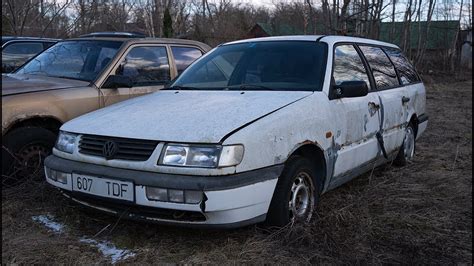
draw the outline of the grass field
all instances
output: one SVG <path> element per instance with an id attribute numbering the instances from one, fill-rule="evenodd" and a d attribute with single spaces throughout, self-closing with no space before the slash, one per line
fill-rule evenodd
<path id="1" fill-rule="evenodd" d="M 417 153 L 414 162 L 402 168 L 386 165 L 360 177 L 322 196 L 317 216 L 313 224 L 305 228 L 297 227 L 274 230 L 259 225 L 228 231 L 186 229 L 127 221 L 88 210 L 65 199 L 58 192 L 42 182 L 2 190 L 2 263 L 69 263 L 73 264 L 112 263 L 114 257 L 104 255 L 102 248 L 107 242 L 109 250 L 114 247 L 128 250 L 128 258 L 117 259 L 117 263 L 211 263 L 216 264 L 232 262 L 243 263 L 270 263 L 299 264 L 322 263 L 379 264 L 383 263 L 446 264 L 472 264 L 472 79 L 449 82 L 428 78 L 427 107 L 430 120 L 428 128 L 417 144 Z M 41 215 L 49 215 L 50 220 L 62 229 L 55 231 L 47 227 L 37 217 Z"/>

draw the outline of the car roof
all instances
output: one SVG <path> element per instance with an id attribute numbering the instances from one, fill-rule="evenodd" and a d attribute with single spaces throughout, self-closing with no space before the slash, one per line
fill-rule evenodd
<path id="1" fill-rule="evenodd" d="M 36 37 L 18 36 L 2 36 L 2 45 L 7 42 L 9 41 L 16 40 L 31 40 L 48 41 L 55 42 L 60 41 L 60 39 L 48 38 Z"/>
<path id="2" fill-rule="evenodd" d="M 86 40 L 93 41 L 115 41 L 126 42 L 130 44 L 177 44 L 192 45 L 200 47 L 206 51 L 208 51 L 212 48 L 210 46 L 204 43 L 192 40 L 183 39 L 165 38 L 155 38 L 151 37 L 141 38 L 117 37 L 80 37 L 76 38 L 73 38 L 62 41 L 82 41 Z"/>
<path id="3" fill-rule="evenodd" d="M 279 41 L 322 41 L 327 43 L 332 44 L 340 42 L 351 42 L 371 44 L 391 47 L 395 48 L 399 48 L 398 46 L 393 44 L 376 40 L 358 37 L 345 36 L 331 35 L 291 35 L 287 36 L 280 36 L 264 37 L 248 39 L 241 40 L 225 43 L 221 45 L 226 45 L 242 43 L 251 42 Z"/>

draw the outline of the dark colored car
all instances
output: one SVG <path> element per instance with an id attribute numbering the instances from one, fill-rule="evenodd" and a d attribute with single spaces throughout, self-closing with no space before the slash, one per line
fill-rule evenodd
<path id="1" fill-rule="evenodd" d="M 45 50 L 60 40 L 58 39 L 41 38 L 31 37 L 22 37 L 6 36 L 2 36 L 2 73 L 8 73 L 12 72 L 22 65 L 27 61 L 36 55 Z"/>

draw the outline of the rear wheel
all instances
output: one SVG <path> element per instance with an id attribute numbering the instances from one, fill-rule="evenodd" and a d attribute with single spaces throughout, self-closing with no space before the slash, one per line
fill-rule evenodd
<path id="1" fill-rule="evenodd" d="M 289 223 L 306 223 L 310 221 L 315 211 L 319 198 L 319 191 L 317 187 L 317 182 L 315 182 L 315 171 L 314 167 L 308 159 L 298 156 L 294 156 L 289 159 L 282 174 L 279 179 L 273 196 L 267 216 L 267 223 L 270 225 L 283 226 Z"/>
<path id="2" fill-rule="evenodd" d="M 416 139 L 414 127 L 412 123 L 409 123 L 405 130 L 405 137 L 401 147 L 398 154 L 394 161 L 394 164 L 399 166 L 403 166 L 413 159 L 415 152 L 415 137 Z"/>
<path id="3" fill-rule="evenodd" d="M 7 186 L 13 186 L 18 184 L 29 178 L 39 178 L 43 177 L 43 162 L 46 156 L 50 154 L 55 142 L 56 136 L 53 132 L 43 128 L 33 127 L 17 128 L 10 132 L 3 138 L 2 145 L 2 185 Z"/>

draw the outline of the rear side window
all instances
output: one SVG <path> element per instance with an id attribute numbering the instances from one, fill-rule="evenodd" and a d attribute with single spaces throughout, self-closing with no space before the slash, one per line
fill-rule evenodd
<path id="1" fill-rule="evenodd" d="M 393 65 L 387 56 L 380 47 L 366 46 L 360 46 L 360 48 L 366 58 L 373 75 L 377 90 L 378 89 L 386 89 L 392 87 L 398 86 L 399 84 L 395 69 Z"/>
<path id="2" fill-rule="evenodd" d="M 404 56 L 400 50 L 391 48 L 384 48 L 385 51 L 388 55 L 395 66 L 397 70 L 400 77 L 401 83 L 404 85 L 418 82 L 421 80 L 420 79 L 415 69 L 410 63 L 408 59 Z"/>
<path id="3" fill-rule="evenodd" d="M 131 49 L 131 50 L 121 62 L 118 69 L 116 70 L 116 74 L 130 77 L 135 87 L 136 86 L 147 86 L 163 84 L 170 80 L 170 70 L 167 52 L 165 46 L 151 46 L 149 47 L 136 47 Z"/>
<path id="4" fill-rule="evenodd" d="M 38 42 L 17 42 L 19 43 L 14 43 L 8 46 L 2 50 L 2 53 L 13 54 L 35 55 L 40 52 L 43 51 L 43 47 L 42 43 Z"/>
<path id="5" fill-rule="evenodd" d="M 181 74 L 184 69 L 185 69 L 193 62 L 201 56 L 202 56 L 202 52 L 199 49 L 190 47 L 172 46 L 171 48 L 177 69 L 178 75 Z"/>
<path id="6" fill-rule="evenodd" d="M 353 45 L 340 45 L 335 48 L 334 53 L 334 60 L 333 77 L 335 85 L 339 85 L 343 82 L 348 81 L 365 81 L 368 88 L 371 88 L 368 75 L 365 68 L 363 63 L 357 51 Z"/>
<path id="7" fill-rule="evenodd" d="M 36 42 L 18 42 L 8 45 L 2 49 L 2 73 L 12 72 L 31 58 L 37 54 L 43 51 L 43 47 L 42 43 Z"/>

